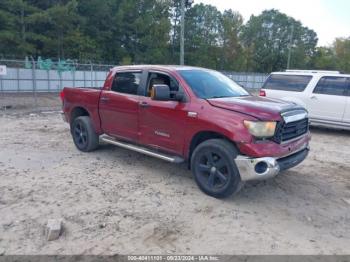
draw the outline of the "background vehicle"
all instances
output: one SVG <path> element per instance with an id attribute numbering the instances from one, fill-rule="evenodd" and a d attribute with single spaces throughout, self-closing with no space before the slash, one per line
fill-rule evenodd
<path id="1" fill-rule="evenodd" d="M 292 103 L 252 96 L 230 79 L 216 71 L 198 68 L 178 66 L 128 66 L 126 67 L 117 67 L 111 70 L 102 89 L 64 88 L 62 94 L 64 118 L 70 125 L 74 143 L 79 150 L 86 152 L 96 149 L 99 144 L 99 138 L 105 142 L 175 163 L 187 161 L 201 190 L 210 195 L 218 198 L 225 197 L 239 191 L 245 181 L 275 177 L 279 172 L 298 165 L 306 158 L 309 150 L 308 144 L 310 139 L 307 114 L 305 109 Z"/>
<path id="2" fill-rule="evenodd" d="M 270 75 L 264 84 L 259 95 L 274 98 L 279 98 L 288 101 L 294 102 L 306 108 L 309 112 L 309 116 L 312 125 L 319 125 L 333 128 L 350 129 L 350 75 L 342 74 L 335 71 L 314 71 L 292 70 L 288 70 L 285 72 L 277 72 Z"/>

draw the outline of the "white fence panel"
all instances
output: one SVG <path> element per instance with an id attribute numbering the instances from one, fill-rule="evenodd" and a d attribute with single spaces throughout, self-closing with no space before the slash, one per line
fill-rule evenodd
<path id="1" fill-rule="evenodd" d="M 66 86 L 73 87 L 103 87 L 105 79 L 109 72 L 110 71 L 93 71 L 89 70 L 83 71 L 82 70 L 69 72 L 62 72 L 60 75 L 57 70 L 49 70 L 49 71 L 37 69 L 33 71 L 32 69 L 12 68 L 7 68 L 7 75 L 4 76 L 0 76 L 1 91 L 6 92 L 26 92 L 35 90 L 39 92 L 57 92 Z M 248 89 L 260 89 L 268 76 L 264 74 L 250 73 L 222 72 L 240 85 Z M 35 82 L 37 86 L 34 86 Z"/>

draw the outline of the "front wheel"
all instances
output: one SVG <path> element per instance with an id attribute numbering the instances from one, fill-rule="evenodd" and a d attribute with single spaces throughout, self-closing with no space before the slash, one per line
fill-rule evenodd
<path id="1" fill-rule="evenodd" d="M 90 117 L 86 116 L 80 116 L 82 117 L 77 117 L 73 122 L 71 126 L 71 132 L 73 139 L 74 143 L 79 150 L 85 152 L 89 152 L 95 150 L 99 145 L 99 137 L 96 133 L 93 127 Z"/>
<path id="2" fill-rule="evenodd" d="M 244 184 L 241 180 L 239 172 L 234 162 L 237 155 L 237 151 L 231 143 L 222 139 L 210 139 L 197 146 L 192 155 L 191 160 L 191 168 L 197 184 L 204 193 L 216 198 L 224 198 L 238 192 Z"/>

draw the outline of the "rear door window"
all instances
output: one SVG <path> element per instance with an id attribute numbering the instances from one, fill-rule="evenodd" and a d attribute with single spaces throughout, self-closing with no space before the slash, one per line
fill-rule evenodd
<path id="1" fill-rule="evenodd" d="M 138 89 L 140 85 L 142 74 L 142 72 L 119 72 L 115 76 L 111 90 L 115 92 L 128 94 L 137 95 L 138 93 Z"/>
<path id="2" fill-rule="evenodd" d="M 313 93 L 320 94 L 332 95 L 341 96 L 345 96 L 347 92 L 348 80 L 348 78 L 344 77 L 335 77 L 332 76 L 328 77 L 322 77 L 317 84 L 315 88 Z"/>
<path id="3" fill-rule="evenodd" d="M 265 89 L 288 91 L 300 92 L 304 91 L 307 86 L 311 80 L 313 76 L 299 75 L 290 75 L 274 74 L 269 76 L 264 85 L 262 88 Z"/>

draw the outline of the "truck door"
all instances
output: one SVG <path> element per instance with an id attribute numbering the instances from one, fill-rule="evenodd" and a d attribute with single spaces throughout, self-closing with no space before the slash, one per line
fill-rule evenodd
<path id="1" fill-rule="evenodd" d="M 125 71 L 121 72 L 116 72 L 112 85 L 108 88 L 102 91 L 100 98 L 99 110 L 102 130 L 108 135 L 132 141 L 136 142 L 138 139 L 138 129 L 139 105 L 140 97 L 138 94 L 142 79 L 142 71 Z"/>
<path id="2" fill-rule="evenodd" d="M 140 116 L 139 120 L 140 128 L 140 143 L 149 146 L 176 154 L 182 154 L 184 142 L 185 121 L 187 117 L 187 102 L 169 101 L 155 101 L 150 98 L 150 93 L 151 87 L 155 84 L 167 84 L 172 92 L 181 91 L 183 92 L 176 79 L 166 73 L 158 72 L 149 72 L 148 75 L 146 88 L 144 96 L 140 99 Z"/>
<path id="3" fill-rule="evenodd" d="M 319 120 L 323 120 L 333 122 L 341 122 L 343 118 L 344 113 L 347 101 L 346 92 L 346 87 L 347 83 L 345 77 L 331 76 L 327 76 L 321 78 L 314 89 L 310 96 L 309 100 L 307 104 L 311 119 Z"/>

